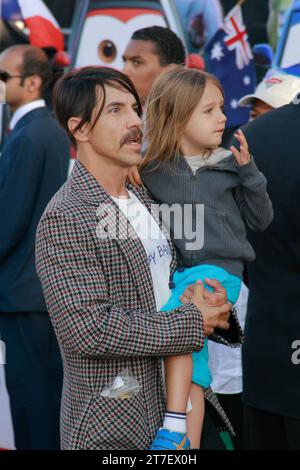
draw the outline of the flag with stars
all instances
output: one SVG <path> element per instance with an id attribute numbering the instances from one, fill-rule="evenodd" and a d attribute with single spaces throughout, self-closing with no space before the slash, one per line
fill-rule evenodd
<path id="1" fill-rule="evenodd" d="M 224 20 L 223 28 L 218 30 L 205 47 L 205 54 L 207 70 L 219 79 L 223 87 L 225 95 L 225 113 L 227 117 L 226 127 L 236 126 L 240 126 L 247 122 L 249 118 L 249 109 L 237 106 L 239 99 L 245 95 L 253 93 L 256 85 L 256 76 L 252 53 L 248 40 L 248 36 L 243 21 L 241 7 L 236 5 L 228 14 Z"/>

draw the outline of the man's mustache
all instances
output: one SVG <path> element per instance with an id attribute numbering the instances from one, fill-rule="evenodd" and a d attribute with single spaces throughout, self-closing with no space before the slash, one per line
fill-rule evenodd
<path id="1" fill-rule="evenodd" d="M 143 135 L 142 131 L 138 128 L 133 128 L 132 130 L 127 133 L 123 136 L 120 143 L 120 148 L 130 140 L 134 139 L 135 140 L 141 141 L 143 136 Z"/>

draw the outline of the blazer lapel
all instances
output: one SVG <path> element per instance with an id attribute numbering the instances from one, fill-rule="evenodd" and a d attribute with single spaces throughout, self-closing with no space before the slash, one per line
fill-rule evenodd
<path id="1" fill-rule="evenodd" d="M 96 180 L 85 168 L 79 161 L 76 161 L 70 177 L 70 183 L 75 190 L 80 192 L 84 200 L 89 204 L 93 206 L 99 222 L 96 231 L 98 237 L 108 239 L 117 244 L 125 259 L 134 284 L 137 288 L 140 295 L 140 299 L 142 308 L 148 311 L 155 311 L 156 309 L 152 278 L 145 250 L 143 244 L 130 223 L 114 201 L 99 184 Z M 141 201 L 145 204 L 143 200 L 133 191 Z"/>
<path id="2" fill-rule="evenodd" d="M 37 108 L 36 108 L 30 111 L 23 116 L 17 123 L 15 127 L 12 132 L 13 133 L 17 131 L 24 126 L 29 122 L 34 119 L 37 119 L 45 117 L 53 117 L 53 115 L 49 109 L 45 106 Z"/>

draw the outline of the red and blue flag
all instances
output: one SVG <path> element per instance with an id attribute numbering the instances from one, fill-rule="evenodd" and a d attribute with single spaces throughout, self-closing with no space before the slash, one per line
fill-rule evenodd
<path id="1" fill-rule="evenodd" d="M 23 21 L 29 32 L 29 43 L 40 48 L 48 47 L 52 47 L 59 51 L 64 51 L 64 37 L 56 20 L 48 8 L 42 0 L 2 0 L 1 15 L 2 19 L 9 21 Z"/>

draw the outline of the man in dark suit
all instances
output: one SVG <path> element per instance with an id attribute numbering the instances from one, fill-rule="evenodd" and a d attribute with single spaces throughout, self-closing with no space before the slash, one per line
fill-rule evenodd
<path id="1" fill-rule="evenodd" d="M 6 84 L 6 101 L 12 113 L 10 124 L 10 133 L 3 147 L 0 162 L 0 328 L 1 339 L 6 343 L 6 380 L 10 398 L 16 445 L 17 449 L 52 449 L 59 448 L 59 415 L 62 381 L 62 366 L 59 350 L 47 311 L 40 283 L 36 273 L 35 262 L 35 236 L 38 223 L 49 200 L 66 180 L 68 170 L 70 141 L 51 113 L 45 105 L 42 96 L 50 75 L 50 71 L 47 58 L 42 50 L 28 45 L 10 47 L 0 55 L 0 65 L 1 77 Z"/>
<path id="2" fill-rule="evenodd" d="M 274 220 L 264 233 L 249 233 L 249 239 L 256 252 L 256 261 L 249 266 L 248 273 L 250 291 L 245 331 L 245 341 L 243 349 L 244 387 L 246 446 L 251 449 L 300 449 L 300 396 L 299 392 L 300 376 L 300 288 L 300 163 L 299 159 L 300 151 L 299 126 L 300 118 L 300 99 L 295 99 L 292 103 L 270 112 L 250 123 L 244 131 L 257 165 L 266 177 L 268 182 L 268 192 L 272 201 L 274 210 Z"/>

